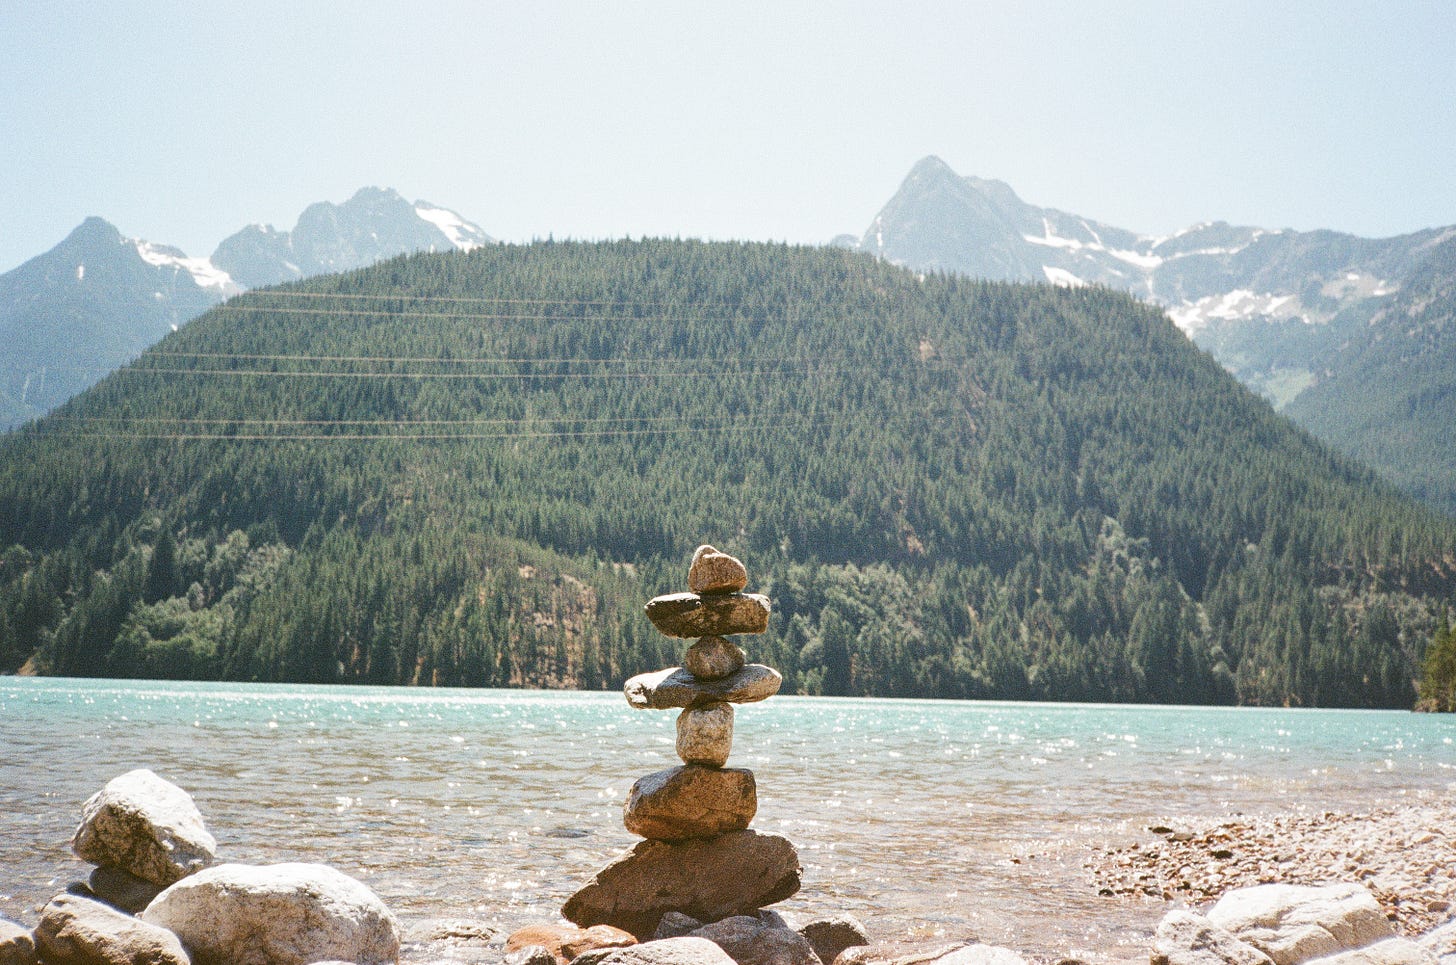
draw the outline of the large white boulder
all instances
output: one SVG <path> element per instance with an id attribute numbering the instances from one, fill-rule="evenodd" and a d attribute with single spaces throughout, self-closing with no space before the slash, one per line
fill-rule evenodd
<path id="1" fill-rule="evenodd" d="M 341 960 L 363 965 L 385 965 L 397 962 L 401 940 L 397 922 L 380 899 L 364 884 L 326 865 L 286 863 L 267 866 L 222 864 L 193 875 L 164 890 L 140 915 L 143 921 L 174 931 L 189 949 L 196 965 L 301 965 L 328 960 Z"/>
<path id="2" fill-rule="evenodd" d="M 1311 960 L 1363 948 L 1395 936 L 1394 930 L 1373 895 L 1362 885 L 1350 883 L 1320 887 L 1279 884 L 1262 885 L 1228 892 L 1207 913 L 1208 920 L 1269 955 L 1276 965 L 1298 965 Z"/>
<path id="3" fill-rule="evenodd" d="M 102 867 L 115 868 L 157 885 L 166 886 L 211 864 L 217 845 L 189 794 L 147 769 L 136 769 L 111 780 L 83 805 L 81 821 L 72 838 L 72 851 L 83 860 Z"/>
<path id="4" fill-rule="evenodd" d="M 1271 960 L 1266 954 L 1200 915 L 1176 908 L 1164 916 L 1158 927 L 1150 959 L 1151 965 L 1271 965 Z"/>

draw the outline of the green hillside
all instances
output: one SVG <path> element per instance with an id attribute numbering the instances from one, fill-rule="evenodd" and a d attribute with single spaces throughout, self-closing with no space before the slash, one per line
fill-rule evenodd
<path id="1" fill-rule="evenodd" d="M 747 641 L 751 655 L 783 670 L 786 691 L 874 695 L 1409 706 L 1436 604 L 1456 590 L 1456 523 L 1424 510 L 1287 423 L 1190 344 L 1163 315 L 1121 294 L 919 276 L 850 252 L 777 246 L 650 241 L 489 247 L 464 255 L 424 255 L 243 297 L 211 311 L 48 419 L 0 441 L 0 669 L 65 674 L 488 686 L 619 686 L 626 675 L 678 661 L 680 645 L 656 635 L 640 612 L 647 598 L 682 588 L 692 548 L 705 541 L 742 557 L 776 608 L 769 635 Z"/>

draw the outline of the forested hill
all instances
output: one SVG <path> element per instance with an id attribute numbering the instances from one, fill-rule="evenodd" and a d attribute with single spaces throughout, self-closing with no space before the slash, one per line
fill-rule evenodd
<path id="1" fill-rule="evenodd" d="M 641 613 L 647 598 L 683 588 L 689 555 L 703 541 L 740 556 L 776 607 L 769 634 L 746 641 L 752 656 L 782 669 L 787 692 L 930 696 L 1407 706 L 1436 603 L 1452 598 L 1456 523 L 1425 511 L 1291 426 L 1188 343 L 1164 315 L 1120 294 L 920 276 L 850 252 L 777 246 L 646 241 L 486 247 L 467 254 L 424 255 L 236 298 L 184 327 L 136 362 L 30 429 L 0 438 L 0 665 L 58 674 L 470 685 L 618 687 L 626 675 L 678 661 L 681 643 L 657 636 Z"/>

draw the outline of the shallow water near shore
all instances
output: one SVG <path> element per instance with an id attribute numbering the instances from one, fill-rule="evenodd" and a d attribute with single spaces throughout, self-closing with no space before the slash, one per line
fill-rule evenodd
<path id="1" fill-rule="evenodd" d="M 1093 849 L 1138 838 L 1148 824 L 1296 812 L 1357 811 L 1432 798 L 1456 790 L 1456 717 L 1407 713 L 777 697 L 738 709 L 732 765 L 753 769 L 758 785 L 757 829 L 786 835 L 800 848 L 805 888 L 780 908 L 801 918 L 846 911 L 866 921 L 873 937 L 975 937 L 1039 956 L 1139 954 L 1165 906 L 1100 897 L 1085 864 Z M 637 841 L 621 827 L 620 805 L 637 776 L 674 765 L 675 712 L 632 711 L 620 694 L 3 678 L 0 682 L 0 915 L 33 924 L 37 905 L 90 871 L 67 848 L 82 805 L 107 779 L 146 766 L 192 793 L 219 845 L 219 861 L 328 863 L 368 883 L 406 925 L 432 918 L 478 917 L 505 929 L 556 917 L 561 903 L 602 865 Z"/>

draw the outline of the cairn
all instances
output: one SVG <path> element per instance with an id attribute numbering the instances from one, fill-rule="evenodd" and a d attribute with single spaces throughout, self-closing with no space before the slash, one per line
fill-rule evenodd
<path id="1" fill-rule="evenodd" d="M 767 597 L 746 592 L 747 570 L 738 559 L 704 544 L 695 551 L 688 575 L 688 592 L 658 596 L 645 606 L 649 621 L 665 636 L 693 640 L 682 665 L 633 677 L 623 687 L 627 701 L 636 709 L 679 709 L 676 750 L 684 764 L 644 776 L 633 785 L 623 810 L 626 829 L 646 839 L 628 854 L 609 865 L 563 905 L 563 917 L 583 927 L 607 923 L 645 939 L 652 938 L 663 916 L 672 911 L 706 923 L 737 915 L 750 915 L 799 891 L 801 869 L 796 850 L 786 838 L 747 830 L 757 809 L 756 782 L 750 769 L 725 767 L 733 745 L 734 705 L 761 701 L 777 693 L 783 678 L 766 665 L 747 663 L 744 651 L 727 637 L 765 632 L 771 608 Z"/>

